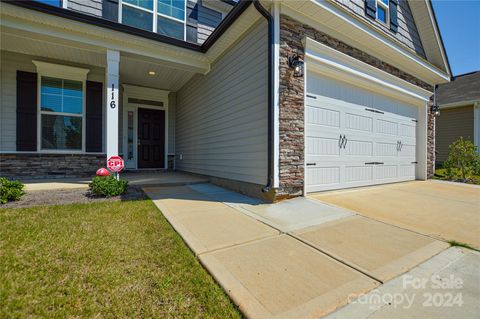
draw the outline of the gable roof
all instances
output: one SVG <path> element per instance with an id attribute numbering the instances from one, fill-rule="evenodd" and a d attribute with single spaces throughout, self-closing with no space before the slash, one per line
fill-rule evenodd
<path id="1" fill-rule="evenodd" d="M 436 99 L 439 106 L 449 106 L 457 105 L 459 106 L 471 103 L 480 99 L 480 71 L 476 71 L 454 77 L 450 83 L 440 85 L 437 89 L 436 94 Z"/>
<path id="2" fill-rule="evenodd" d="M 431 0 L 408 0 L 419 34 L 428 61 L 437 67 L 451 75 L 452 74 L 449 62 L 439 28 Z"/>

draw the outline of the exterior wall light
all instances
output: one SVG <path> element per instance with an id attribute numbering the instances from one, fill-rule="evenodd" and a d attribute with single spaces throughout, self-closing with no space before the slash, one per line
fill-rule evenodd
<path id="1" fill-rule="evenodd" d="M 438 85 L 435 85 L 434 88 L 433 100 L 431 104 L 431 111 L 436 117 L 440 116 L 440 109 L 437 103 L 436 98 L 437 91 L 438 87 Z"/>
<path id="2" fill-rule="evenodd" d="M 304 61 L 296 54 L 288 57 L 288 62 L 290 67 L 293 68 L 293 76 L 296 77 L 302 77 L 304 74 Z"/>

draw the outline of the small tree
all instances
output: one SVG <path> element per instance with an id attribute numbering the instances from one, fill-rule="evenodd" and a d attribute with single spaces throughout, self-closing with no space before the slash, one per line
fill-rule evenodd
<path id="1" fill-rule="evenodd" d="M 448 157 L 444 164 L 444 168 L 446 169 L 447 176 L 451 178 L 455 177 L 459 171 L 461 179 L 465 180 L 470 177 L 475 171 L 479 164 L 480 159 L 477 151 L 477 147 L 469 140 L 465 140 L 461 137 L 449 145 L 449 152 Z"/>

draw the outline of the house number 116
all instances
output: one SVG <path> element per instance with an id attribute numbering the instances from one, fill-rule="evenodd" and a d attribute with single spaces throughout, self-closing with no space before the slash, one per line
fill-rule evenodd
<path id="1" fill-rule="evenodd" d="M 114 91 L 115 87 L 113 83 L 112 84 L 112 93 L 110 105 L 111 108 L 114 109 L 116 108 L 116 103 L 114 97 Z"/>

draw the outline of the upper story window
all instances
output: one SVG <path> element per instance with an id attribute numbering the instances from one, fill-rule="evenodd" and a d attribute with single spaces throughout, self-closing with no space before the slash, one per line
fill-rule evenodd
<path id="1" fill-rule="evenodd" d="M 61 7 L 62 5 L 62 0 L 36 0 L 34 1 L 38 2 L 54 6 Z"/>
<path id="2" fill-rule="evenodd" d="M 389 18 L 389 0 L 377 0 L 377 6 L 376 10 L 377 14 L 377 19 L 382 22 L 386 24 L 388 24 Z"/>
<path id="3" fill-rule="evenodd" d="M 186 3 L 185 0 L 121 0 L 121 23 L 146 30 L 151 31 L 181 40 L 185 40 Z"/>

